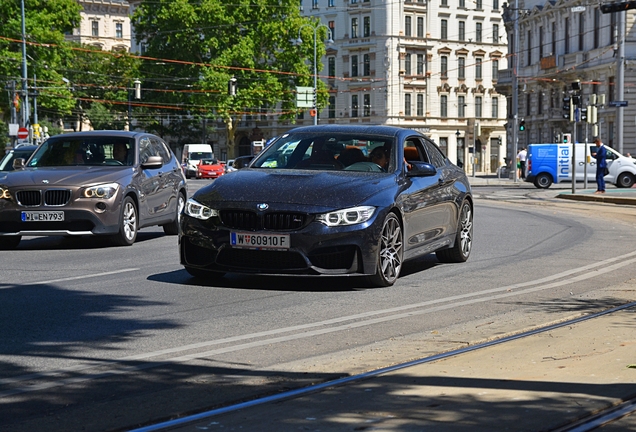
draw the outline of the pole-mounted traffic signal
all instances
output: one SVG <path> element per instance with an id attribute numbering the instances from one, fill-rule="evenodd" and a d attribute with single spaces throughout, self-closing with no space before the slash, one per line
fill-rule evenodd
<path id="1" fill-rule="evenodd" d="M 608 3 L 600 5 L 601 12 L 605 14 L 610 13 L 614 13 L 636 8 L 636 1 L 627 1 L 629 2 Z"/>
<path id="2" fill-rule="evenodd" d="M 519 130 L 521 131 L 525 131 L 525 120 L 521 120 L 519 126 Z"/>

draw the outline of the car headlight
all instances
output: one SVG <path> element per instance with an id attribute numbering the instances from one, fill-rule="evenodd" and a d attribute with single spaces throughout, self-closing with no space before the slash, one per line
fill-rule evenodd
<path id="1" fill-rule="evenodd" d="M 111 198 L 116 195 L 116 194 L 120 186 L 116 183 L 107 183 L 109 184 L 95 185 L 97 186 L 87 187 L 83 192 L 83 197 L 88 198 L 94 198 L 107 199 Z"/>
<path id="2" fill-rule="evenodd" d="M 9 200 L 11 199 L 11 195 L 8 188 L 0 186 L 0 199 L 5 199 Z"/>
<path id="3" fill-rule="evenodd" d="M 376 207 L 368 206 L 360 206 L 331 212 L 318 215 L 316 219 L 327 226 L 344 226 L 362 223 L 368 221 L 374 213 Z"/>
<path id="4" fill-rule="evenodd" d="M 206 220 L 210 218 L 218 215 L 218 211 L 214 209 L 208 207 L 195 201 L 194 199 L 190 198 L 186 203 L 184 210 L 184 213 L 189 216 L 202 220 Z"/>

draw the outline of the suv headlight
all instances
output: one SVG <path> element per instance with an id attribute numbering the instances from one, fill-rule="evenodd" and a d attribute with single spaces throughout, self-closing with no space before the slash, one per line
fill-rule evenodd
<path id="1" fill-rule="evenodd" d="M 116 183 L 109 183 L 85 188 L 83 192 L 83 197 L 88 198 L 92 198 L 107 199 L 111 198 L 116 195 L 116 194 L 120 186 Z"/>
<path id="2" fill-rule="evenodd" d="M 202 220 L 207 220 L 214 216 L 218 216 L 218 211 L 214 209 L 208 207 L 202 204 L 191 198 L 185 204 L 184 213 L 189 216 Z"/>
<path id="3" fill-rule="evenodd" d="M 369 206 L 360 206 L 331 212 L 318 215 L 316 220 L 330 227 L 337 226 L 344 226 L 357 224 L 366 222 L 371 218 L 375 211 L 375 207 Z"/>
<path id="4" fill-rule="evenodd" d="M 11 199 L 11 195 L 8 188 L 4 187 L 5 186 L 0 186 L 0 199 L 5 199 L 9 200 Z"/>

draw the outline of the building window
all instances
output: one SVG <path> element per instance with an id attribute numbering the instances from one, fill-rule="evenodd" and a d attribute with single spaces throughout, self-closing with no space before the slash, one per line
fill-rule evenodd
<path id="1" fill-rule="evenodd" d="M 551 55 L 556 55 L 556 45 L 557 39 L 556 26 L 556 22 L 552 22 L 551 25 Z"/>
<path id="2" fill-rule="evenodd" d="M 614 82 L 615 84 L 615 78 L 613 77 L 609 77 L 608 80 L 608 86 L 607 91 L 608 97 L 610 102 L 615 100 L 615 87 Z"/>
<path id="3" fill-rule="evenodd" d="M 483 9 L 483 4 L 482 0 L 476 0 L 475 5 L 476 3 L 476 9 L 480 10 Z"/>
<path id="4" fill-rule="evenodd" d="M 352 18 L 351 21 L 351 38 L 358 38 L 358 18 Z"/>
<path id="5" fill-rule="evenodd" d="M 406 55 L 405 53 L 404 64 L 405 75 L 410 75 L 412 74 L 411 55 L 412 54 L 407 53 Z"/>
<path id="6" fill-rule="evenodd" d="M 532 32 L 528 30 L 527 35 L 527 66 L 531 66 L 532 64 Z"/>
<path id="7" fill-rule="evenodd" d="M 480 22 L 476 23 L 476 35 L 475 33 L 476 38 L 476 42 L 482 42 L 482 23 L 478 23 Z"/>
<path id="8" fill-rule="evenodd" d="M 115 26 L 115 33 L 116 33 L 115 37 L 120 39 L 123 38 L 123 27 L 122 23 L 116 23 Z"/>
<path id="9" fill-rule="evenodd" d="M 465 1 L 466 0 L 459 0 L 459 8 L 466 8 Z"/>
<path id="10" fill-rule="evenodd" d="M 543 102 L 544 104 L 543 97 L 543 92 L 541 91 L 539 91 L 537 95 L 537 101 L 538 99 L 537 106 L 537 114 L 543 114 Z"/>
<path id="11" fill-rule="evenodd" d="M 458 78 L 461 79 L 465 79 L 465 58 L 463 57 L 459 57 L 458 60 Z"/>
<path id="12" fill-rule="evenodd" d="M 417 57 L 417 75 L 423 75 L 424 73 L 424 55 L 422 54 L 418 54 Z"/>
<path id="13" fill-rule="evenodd" d="M 370 27 L 370 17 L 364 17 L 363 20 L 363 37 L 370 37 L 370 32 L 371 34 Z"/>
<path id="14" fill-rule="evenodd" d="M 477 118 L 481 118 L 482 116 L 482 98 L 481 96 L 477 96 L 476 98 L 475 96 L 475 117 Z"/>
<path id="15" fill-rule="evenodd" d="M 445 56 L 441 56 L 441 77 L 443 78 L 447 78 L 448 66 L 448 58 Z"/>
<path id="16" fill-rule="evenodd" d="M 463 41 L 465 40 L 465 22 L 463 21 L 459 21 L 459 33 L 458 40 Z"/>
<path id="17" fill-rule="evenodd" d="M 351 76 L 353 77 L 357 77 L 358 75 L 358 57 L 357 55 L 353 55 L 352 57 L 351 55 Z"/>
<path id="18" fill-rule="evenodd" d="M 370 55 L 368 54 L 364 54 L 363 59 L 363 76 L 369 76 L 370 74 Z"/>
<path id="19" fill-rule="evenodd" d="M 441 39 L 448 39 L 448 22 L 446 19 L 442 19 L 441 22 Z"/>
<path id="20" fill-rule="evenodd" d="M 319 6 L 318 1 L 319 0 L 312 0 L 312 9 L 318 9 Z"/>
<path id="21" fill-rule="evenodd" d="M 418 17 L 417 20 L 417 37 L 419 38 L 423 38 L 424 36 L 424 18 L 422 17 Z"/>
<path id="22" fill-rule="evenodd" d="M 476 58 L 475 69 L 475 78 L 478 79 L 482 79 L 482 65 L 483 59 L 481 58 Z"/>
<path id="23" fill-rule="evenodd" d="M 498 118 L 498 99 L 497 97 L 493 97 L 491 101 L 492 109 L 491 115 L 494 119 Z"/>
<path id="24" fill-rule="evenodd" d="M 99 36 L 99 22 L 97 21 L 91 21 L 92 35 L 93 36 Z"/>
<path id="25" fill-rule="evenodd" d="M 441 0 L 441 6 L 448 6 L 448 0 Z"/>
<path id="26" fill-rule="evenodd" d="M 569 18 L 565 18 L 564 23 L 564 53 L 567 54 L 570 52 L 570 22 Z"/>
<path id="27" fill-rule="evenodd" d="M 593 42 L 593 47 L 597 49 L 600 45 L 600 13 L 599 9 L 595 9 L 594 14 L 594 24 L 593 37 L 594 41 Z M 612 14 L 610 15 L 614 15 L 616 14 Z M 615 27 L 610 27 L 613 28 Z"/>
<path id="28" fill-rule="evenodd" d="M 358 117 L 358 111 L 359 107 L 358 102 L 358 95 L 352 95 L 351 98 L 351 117 Z"/>
<path id="29" fill-rule="evenodd" d="M 404 109 L 405 113 L 405 116 L 411 116 L 411 94 L 408 94 L 408 93 L 404 95 L 405 97 L 405 105 Z"/>
<path id="30" fill-rule="evenodd" d="M 448 137 L 440 137 L 440 141 L 439 146 L 440 150 L 445 154 L 447 154 L 448 148 Z"/>
<path id="31" fill-rule="evenodd" d="M 364 101 L 363 114 L 365 117 L 370 117 L 371 113 L 370 108 L 370 94 L 364 94 L 363 99 L 364 97 Z"/>
<path id="32" fill-rule="evenodd" d="M 458 117 L 461 118 L 465 118 L 465 111 L 466 105 L 465 100 L 465 96 L 459 96 L 458 99 Z"/>
<path id="33" fill-rule="evenodd" d="M 543 48 L 544 41 L 543 36 L 543 26 L 540 26 L 539 29 L 539 59 L 540 59 L 544 57 Z"/>
<path id="34" fill-rule="evenodd" d="M 405 36 L 410 37 L 411 35 L 411 18 L 410 16 L 406 16 L 405 19 Z"/>
<path id="35" fill-rule="evenodd" d="M 499 8 L 499 1 L 497 0 L 493 0 L 493 10 L 498 10 Z"/>
<path id="36" fill-rule="evenodd" d="M 336 39 L 335 28 L 335 21 L 329 21 L 328 24 L 328 26 L 331 32 L 331 36 L 334 41 Z"/>
<path id="37" fill-rule="evenodd" d="M 335 118 L 336 116 L 336 97 L 334 96 L 329 96 L 328 116 L 328 118 Z"/>
<path id="38" fill-rule="evenodd" d="M 448 97 L 447 95 L 444 95 L 440 96 L 440 116 L 445 119 L 448 115 Z"/>
<path id="39" fill-rule="evenodd" d="M 499 64 L 499 60 L 495 59 L 493 60 L 492 61 L 492 80 L 498 80 L 499 76 L 498 77 Z"/>
<path id="40" fill-rule="evenodd" d="M 328 75 L 331 79 L 332 78 L 336 76 L 336 58 L 334 57 L 329 57 L 328 60 Z"/>
<path id="41" fill-rule="evenodd" d="M 579 25 L 578 46 L 579 44 L 578 50 L 583 52 L 584 48 L 585 25 L 585 15 L 581 13 L 579 13 Z"/>
<path id="42" fill-rule="evenodd" d="M 493 43 L 498 43 L 499 41 L 499 25 L 497 24 L 493 24 L 492 30 L 493 34 Z"/>
<path id="43" fill-rule="evenodd" d="M 334 7 L 335 5 L 335 0 L 328 0 L 328 7 Z"/>
<path id="44" fill-rule="evenodd" d="M 610 13 L 610 25 L 609 29 L 610 40 L 609 44 L 612 45 L 616 43 L 616 36 L 614 32 L 615 27 L 616 29 L 617 21 L 616 14 L 612 13 L 611 15 Z"/>
<path id="45" fill-rule="evenodd" d="M 424 95 L 422 94 L 417 94 L 416 111 L 416 115 L 420 117 L 424 116 Z"/>

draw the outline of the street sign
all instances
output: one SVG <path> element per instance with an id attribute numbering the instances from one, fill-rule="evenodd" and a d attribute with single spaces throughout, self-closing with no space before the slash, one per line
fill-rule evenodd
<path id="1" fill-rule="evenodd" d="M 24 128 L 19 128 L 17 135 L 18 139 L 24 139 L 28 138 L 29 134 L 29 133 L 28 129 Z"/>
<path id="2" fill-rule="evenodd" d="M 585 6 L 576 6 L 571 8 L 571 12 L 575 13 L 578 12 L 583 12 L 587 9 L 586 8 Z"/>
<path id="3" fill-rule="evenodd" d="M 610 101 L 608 105 L 614 107 L 624 107 L 628 106 L 628 101 Z"/>

